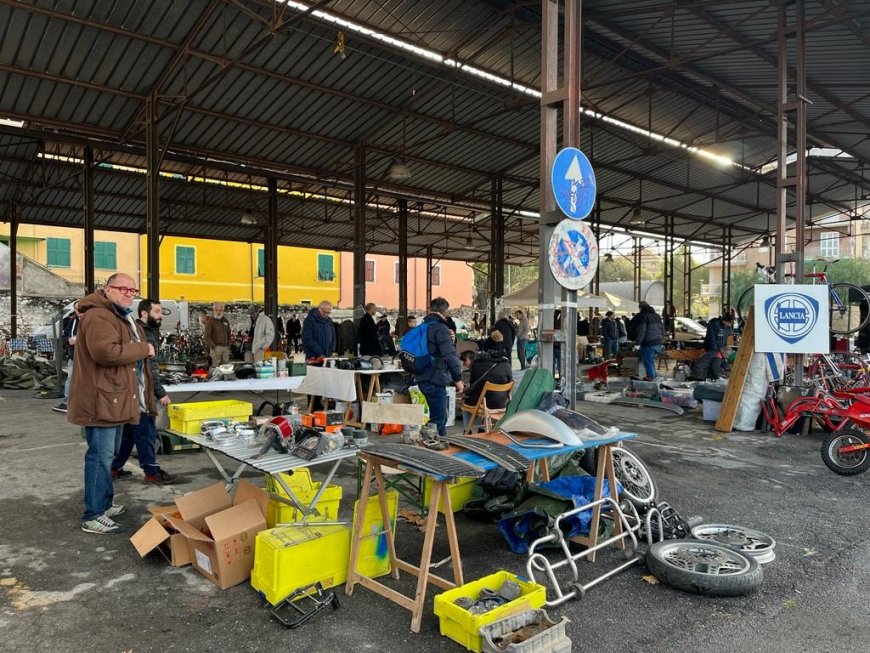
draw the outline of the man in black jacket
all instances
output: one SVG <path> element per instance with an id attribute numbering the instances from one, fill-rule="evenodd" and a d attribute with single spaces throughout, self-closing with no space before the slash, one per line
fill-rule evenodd
<path id="1" fill-rule="evenodd" d="M 145 475 L 145 482 L 149 484 L 164 485 L 181 481 L 178 477 L 173 476 L 161 469 L 156 460 L 155 445 L 157 436 L 155 418 L 143 411 L 138 424 L 124 424 L 120 446 L 111 466 L 113 480 L 121 480 L 132 477 L 132 472 L 123 468 L 129 458 L 135 444 L 140 466 Z M 170 399 L 159 378 L 158 354 L 160 337 L 159 332 L 162 321 L 162 309 L 158 300 L 144 299 L 139 304 L 137 309 L 139 317 L 137 321 L 144 331 L 146 341 L 154 347 L 155 355 L 149 358 L 148 362 L 151 372 L 155 397 L 158 403 L 164 407 L 170 405 Z"/>
<path id="2" fill-rule="evenodd" d="M 359 355 L 364 356 L 380 356 L 384 354 L 380 342 L 378 328 L 375 317 L 377 306 L 373 303 L 369 303 L 365 305 L 365 312 L 360 321 L 358 335 L 358 347 Z"/>
<path id="3" fill-rule="evenodd" d="M 439 297 L 432 300 L 429 312 L 422 322 L 429 325 L 427 329 L 427 341 L 429 352 L 433 359 L 431 366 L 423 373 L 415 375 L 414 381 L 426 398 L 429 409 L 429 420 L 436 425 L 439 435 L 446 435 L 447 407 L 447 399 L 446 386 L 452 383 L 456 387 L 457 395 L 464 390 L 461 374 L 461 366 L 447 323 L 449 304 L 444 298 Z"/>
<path id="4" fill-rule="evenodd" d="M 299 353 L 300 349 L 300 338 L 302 330 L 302 325 L 296 313 L 292 313 L 286 322 L 286 327 L 287 347 L 288 353 Z"/>
<path id="5" fill-rule="evenodd" d="M 67 406 L 72 376 L 72 371 L 74 363 L 74 355 L 76 339 L 80 317 L 77 310 L 77 302 L 73 306 L 73 311 L 63 318 L 61 335 L 63 348 L 65 356 L 68 360 L 67 375 L 64 387 L 64 393 L 63 400 L 57 405 L 52 407 L 52 411 L 64 413 L 67 411 Z"/>
<path id="6" fill-rule="evenodd" d="M 463 364 L 470 372 L 469 384 L 464 393 L 463 406 L 472 406 L 476 405 L 486 383 L 503 384 L 510 383 L 513 379 L 510 360 L 495 352 L 480 352 L 464 351 L 460 357 Z M 506 407 L 508 400 L 508 392 L 491 392 L 486 395 L 486 404 L 488 409 L 501 409 Z M 471 411 L 462 410 L 463 426 L 467 426 L 471 418 Z"/>
<path id="7" fill-rule="evenodd" d="M 640 311 L 633 320 L 635 324 L 635 340 L 636 348 L 640 348 L 640 355 L 646 374 L 643 381 L 652 381 L 656 378 L 655 363 L 655 358 L 662 350 L 664 335 L 664 327 L 661 317 L 656 313 L 654 308 L 645 301 L 641 301 L 639 305 Z"/>
<path id="8" fill-rule="evenodd" d="M 507 310 L 501 310 L 498 315 L 498 319 L 493 326 L 493 330 L 497 330 L 502 334 L 503 338 L 500 349 L 500 354 L 509 359 L 514 346 L 516 331 L 515 327 L 509 318 Z"/>

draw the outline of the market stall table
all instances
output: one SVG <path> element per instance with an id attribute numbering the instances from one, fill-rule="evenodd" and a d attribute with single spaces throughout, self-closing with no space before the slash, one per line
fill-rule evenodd
<path id="1" fill-rule="evenodd" d="M 428 584 L 431 583 L 446 590 L 464 584 L 460 554 L 448 485 L 449 477 L 429 473 L 404 463 L 374 455 L 362 448 L 357 455 L 366 462 L 361 489 L 369 494 L 373 476 L 384 522 L 392 577 L 398 579 L 400 570 L 418 577 L 414 599 L 357 572 L 357 562 L 362 524 L 362 520 L 355 524 L 352 540 L 346 592 L 350 596 L 355 585 L 360 584 L 412 612 L 411 632 L 419 632 Z M 383 467 L 400 469 L 404 473 L 432 479 L 434 483 L 424 524 L 424 536 L 419 567 L 397 558 L 387 504 Z M 494 441 L 500 441 L 532 461 L 529 473 L 533 478 L 535 464 L 539 467 L 542 477 L 549 478 L 547 459 L 559 455 L 593 449 L 598 452 L 597 475 L 593 500 L 597 501 L 603 497 L 603 482 L 606 477 L 614 499 L 619 501 L 611 451 L 613 446 L 636 436 L 630 433 L 620 433 L 613 436 L 584 441 L 582 445 L 545 448 L 539 445 L 554 444 L 550 439 L 520 437 L 521 444 L 510 440 L 504 433 L 485 434 Z M 443 509 L 453 568 L 454 582 L 430 573 L 431 559 L 440 501 Z M 485 470 L 497 467 L 496 463 L 475 453 L 454 446 L 445 452 Z M 589 536 L 574 539 L 590 547 L 597 545 L 601 507 L 595 504 Z M 616 523 L 614 531 L 621 532 L 621 524 Z M 594 553 L 589 559 L 594 562 Z"/>
<path id="2" fill-rule="evenodd" d="M 371 402 L 376 393 L 380 392 L 380 376 L 389 373 L 402 373 L 401 369 L 393 368 L 377 370 L 347 370 L 331 367 L 310 366 L 302 383 L 296 388 L 297 392 L 347 402 L 344 418 L 344 423 L 350 426 L 362 428 L 363 424 L 360 420 L 354 419 L 351 402 L 358 401 L 361 407 L 363 402 Z M 363 376 L 370 379 L 368 391 L 364 391 L 362 381 Z"/>
<path id="3" fill-rule="evenodd" d="M 290 377 L 277 377 L 261 379 L 237 379 L 229 381 L 213 381 L 163 385 L 168 394 L 193 393 L 189 399 L 202 392 L 208 393 L 231 392 L 249 392 L 258 396 L 263 400 L 255 414 L 259 414 L 263 406 L 279 402 L 279 391 L 284 390 L 290 392 L 295 391 L 303 382 L 304 376 L 294 376 Z M 264 398 L 264 393 L 275 390 L 275 401 L 272 402 Z"/>
<path id="4" fill-rule="evenodd" d="M 337 470 L 341 461 L 355 456 L 358 450 L 354 448 L 345 448 L 308 460 L 287 454 L 269 451 L 257 458 L 262 444 L 246 444 L 239 442 L 217 443 L 201 435 L 186 434 L 175 431 L 168 431 L 173 435 L 186 439 L 201 446 L 226 482 L 228 489 L 232 487 L 245 469 L 249 467 L 270 475 L 287 494 L 290 504 L 304 515 L 300 525 L 305 525 L 308 515 L 319 515 L 316 506 Z M 316 493 L 307 504 L 303 504 L 280 474 L 286 472 L 292 473 L 294 469 L 319 465 L 331 464 L 331 466 Z M 240 464 L 231 475 L 224 467 L 214 453 L 221 453 Z M 276 495 L 270 495 L 276 499 L 287 502 L 286 498 Z"/>

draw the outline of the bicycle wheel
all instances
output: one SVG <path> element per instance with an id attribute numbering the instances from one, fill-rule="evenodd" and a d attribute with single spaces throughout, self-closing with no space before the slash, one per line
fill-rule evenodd
<path id="1" fill-rule="evenodd" d="M 870 456 L 866 447 L 870 442 L 870 438 L 861 429 L 854 427 L 840 432 L 834 433 L 827 437 L 821 447 L 821 456 L 824 463 L 831 470 L 841 475 L 850 476 L 860 474 L 870 467 Z"/>
<path id="2" fill-rule="evenodd" d="M 829 284 L 830 300 L 829 310 L 830 320 L 829 324 L 831 333 L 839 335 L 849 335 L 857 332 L 870 322 L 870 311 L 866 312 L 862 319 L 860 307 L 864 302 L 870 307 L 870 295 L 860 287 L 852 284 L 844 283 Z"/>
<path id="3" fill-rule="evenodd" d="M 744 323 L 748 317 L 749 311 L 754 304 L 754 286 L 751 286 L 742 292 L 738 300 L 736 307 L 739 319 Z"/>

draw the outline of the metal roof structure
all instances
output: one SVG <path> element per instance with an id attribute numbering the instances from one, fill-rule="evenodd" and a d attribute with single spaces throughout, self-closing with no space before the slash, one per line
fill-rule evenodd
<path id="1" fill-rule="evenodd" d="M 537 258 L 541 33 L 539 4 L 502 0 L 342 0 L 307 2 L 261 0 L 115 1 L 0 0 L 0 116 L 12 122 L 0 124 L 0 215 L 5 216 L 14 202 L 21 222 L 82 226 L 81 172 L 85 145 L 94 148 L 96 228 L 145 232 L 144 123 L 146 101 L 156 95 L 161 141 L 165 147 L 160 184 L 161 233 L 236 240 L 262 240 L 261 226 L 240 224 L 242 212 L 266 213 L 266 178 L 279 179 L 279 244 L 341 250 L 353 248 L 353 150 L 362 142 L 366 154 L 367 252 L 395 254 L 397 247 L 396 204 L 400 197 L 410 201 L 409 254 L 472 260 L 487 259 L 494 178 L 500 179 L 507 222 L 506 262 L 523 263 Z M 666 214 L 672 216 L 677 238 L 719 244 L 726 226 L 740 242 L 768 232 L 776 209 L 776 181 L 766 166 L 776 159 L 777 3 L 740 0 L 665 2 L 661 0 L 583 1 L 583 147 L 596 169 L 600 200 L 598 216 L 603 226 L 660 235 Z M 809 157 L 809 197 L 815 217 L 838 211 L 857 218 L 870 190 L 864 171 L 870 156 L 870 3 L 824 0 L 807 7 L 806 34 L 809 146 L 844 153 L 840 158 Z M 387 177 L 394 157 L 403 157 L 414 175 L 401 183 Z"/>

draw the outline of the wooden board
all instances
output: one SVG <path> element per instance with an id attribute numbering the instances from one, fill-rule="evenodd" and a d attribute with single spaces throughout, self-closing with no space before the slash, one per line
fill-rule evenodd
<path id="1" fill-rule="evenodd" d="M 408 425 L 417 424 L 422 425 L 425 421 L 423 405 L 417 404 L 392 404 L 368 402 L 363 402 L 361 422 L 366 423 L 385 424 L 383 423 Z"/>
<path id="2" fill-rule="evenodd" d="M 754 323 L 753 309 L 750 308 L 738 349 L 736 358 L 729 375 L 728 382 L 720 413 L 715 425 L 716 430 L 722 432 L 731 432 L 743 391 L 751 361 L 755 352 Z"/>

